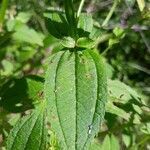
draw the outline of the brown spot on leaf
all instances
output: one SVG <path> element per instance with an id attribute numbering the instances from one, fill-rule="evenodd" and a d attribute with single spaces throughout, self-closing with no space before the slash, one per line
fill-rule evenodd
<path id="1" fill-rule="evenodd" d="M 119 98 L 121 99 L 124 95 L 125 94 L 121 94 Z"/>
<path id="2" fill-rule="evenodd" d="M 44 92 L 43 91 L 39 91 L 38 93 L 38 97 L 43 98 L 44 94 Z"/>

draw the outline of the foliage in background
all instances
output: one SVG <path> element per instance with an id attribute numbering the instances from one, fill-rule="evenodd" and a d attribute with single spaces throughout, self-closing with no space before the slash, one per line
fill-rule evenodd
<path id="1" fill-rule="evenodd" d="M 89 39 L 82 38 L 76 43 L 81 46 L 92 47 L 96 44 L 100 53 L 104 56 L 107 63 L 108 85 L 108 101 L 106 108 L 105 122 L 103 124 L 101 129 L 90 148 L 91 150 L 106 149 L 113 149 L 117 150 L 122 149 L 149 149 L 150 137 L 150 101 L 149 97 L 150 93 L 150 45 L 149 40 L 150 34 L 149 30 L 150 26 L 150 2 L 142 0 L 109 0 L 105 1 L 99 0 L 94 0 L 90 1 L 86 1 L 83 10 L 84 13 L 80 15 L 78 27 L 83 30 L 78 31 L 82 37 L 92 29 L 92 23 L 94 27 L 93 35 L 89 35 Z M 38 2 L 34 0 L 10 0 L 4 19 L 3 13 L 7 4 L 2 8 L 2 3 L 6 0 L 1 1 L 0 26 L 0 148 L 4 149 L 6 140 L 11 129 L 21 117 L 28 115 L 35 106 L 43 112 L 43 107 L 39 107 L 39 103 L 43 102 L 43 79 L 46 66 L 46 60 L 47 56 L 58 51 L 64 47 L 74 47 L 74 41 L 70 38 L 61 38 L 68 36 L 66 30 L 69 28 L 60 20 L 63 18 L 56 14 L 56 11 L 63 15 L 63 1 L 54 1 L 42 0 Z M 51 149 L 60 149 L 55 134 L 50 129 L 50 125 L 48 125 L 48 136 L 52 138 L 47 138 L 48 142 L 47 146 Z M 43 115 L 33 111 L 33 116 L 25 118 L 34 124 L 33 120 L 38 116 L 37 120 L 42 128 L 42 121 Z M 75 9 L 77 10 L 80 1 L 75 0 Z M 55 25 L 59 25 L 59 30 L 55 31 Z M 53 32 L 48 30 L 54 28 Z M 38 133 L 43 133 L 40 129 Z M 97 37 L 93 40 L 90 40 L 94 37 Z M 85 22 L 88 26 L 84 26 Z M 81 32 L 85 30 L 88 32 Z M 57 39 L 59 36 L 60 40 Z M 45 136 L 43 136 L 42 141 Z"/>

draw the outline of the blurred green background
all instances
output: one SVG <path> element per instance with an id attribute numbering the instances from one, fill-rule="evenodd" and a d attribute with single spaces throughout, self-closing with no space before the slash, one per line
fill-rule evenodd
<path id="1" fill-rule="evenodd" d="M 106 111 L 105 120 L 99 133 L 96 137 L 94 142 L 91 146 L 90 150 L 120 150 L 128 149 L 131 150 L 150 150 L 150 0 L 136 0 L 86 0 L 86 1 L 82 11 L 92 15 L 94 20 L 94 25 L 98 28 L 101 33 L 101 39 L 99 40 L 98 47 L 99 53 L 104 55 L 107 64 L 108 84 L 108 102 L 106 106 Z M 46 66 L 46 60 L 51 53 L 58 51 L 62 48 L 61 43 L 49 33 L 49 27 L 43 14 L 46 12 L 57 11 L 63 12 L 63 0 L 37 0 L 0 0 L 0 149 L 5 149 L 5 142 L 9 132 L 19 118 L 29 113 L 30 111 L 41 98 L 39 93 L 43 87 L 44 77 L 43 79 Z M 52 132 L 50 132 L 51 136 L 49 143 L 49 149 L 57 149 L 57 143 L 55 137 Z M 110 19 L 106 25 L 102 26 L 114 3 L 117 3 Z M 74 4 L 75 10 L 77 10 L 80 2 L 79 0 L 74 0 Z"/>

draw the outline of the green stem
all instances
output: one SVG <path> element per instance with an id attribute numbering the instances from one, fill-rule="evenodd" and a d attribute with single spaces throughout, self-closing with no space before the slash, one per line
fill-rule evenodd
<path id="1" fill-rule="evenodd" d="M 102 24 L 102 26 L 106 26 L 107 25 L 115 10 L 117 6 L 118 2 L 118 0 L 114 0 L 113 6 L 111 8 L 106 18 Z"/>
<path id="2" fill-rule="evenodd" d="M 108 34 L 104 34 L 98 38 L 96 42 L 97 44 L 97 45 L 106 41 L 110 39 L 113 35 L 112 33 L 106 33 Z"/>
<path id="3" fill-rule="evenodd" d="M 150 136 L 149 135 L 145 137 L 138 143 L 137 144 L 138 146 L 143 145 L 150 139 Z"/>
<path id="4" fill-rule="evenodd" d="M 85 0 L 81 0 L 77 13 L 77 17 L 79 17 L 81 13 Z"/>
<path id="5" fill-rule="evenodd" d="M 7 9 L 8 4 L 8 0 L 2 0 L 0 11 L 0 27 L 1 29 L 4 21 L 5 14 Z"/>
<path id="6" fill-rule="evenodd" d="M 110 47 L 108 47 L 100 54 L 103 56 L 107 55 L 106 54 L 110 49 Z"/>

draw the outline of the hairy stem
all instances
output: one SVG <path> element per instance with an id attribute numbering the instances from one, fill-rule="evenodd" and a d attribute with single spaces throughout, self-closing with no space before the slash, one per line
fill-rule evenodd
<path id="1" fill-rule="evenodd" d="M 81 13 L 85 0 L 81 0 L 77 13 L 77 17 L 79 17 Z"/>
<path id="2" fill-rule="evenodd" d="M 113 6 L 111 8 L 106 18 L 102 24 L 102 26 L 106 26 L 107 25 L 115 10 L 117 6 L 118 2 L 118 0 L 114 0 Z"/>

